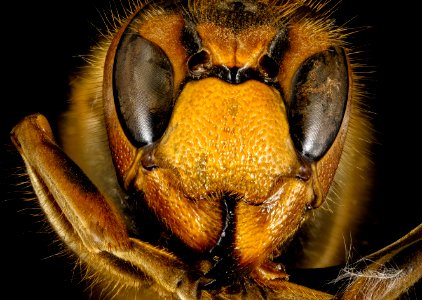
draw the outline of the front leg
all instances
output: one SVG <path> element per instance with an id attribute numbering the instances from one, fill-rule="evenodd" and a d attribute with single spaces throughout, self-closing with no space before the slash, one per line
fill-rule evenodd
<path id="1" fill-rule="evenodd" d="M 157 282 L 169 293 L 176 293 L 185 297 L 196 298 L 198 280 L 187 276 L 188 268 L 174 256 L 150 245 L 129 237 L 123 219 L 108 199 L 102 195 L 83 172 L 59 147 L 55 142 L 48 121 L 41 115 L 33 115 L 26 118 L 12 130 L 12 139 L 24 159 L 32 184 L 42 206 L 51 224 L 62 240 L 86 263 L 107 278 L 120 283 L 127 287 L 140 288 L 142 284 L 151 284 Z"/>
<path id="2" fill-rule="evenodd" d="M 380 250 L 362 259 L 345 269 L 345 272 L 337 279 L 348 279 L 353 280 L 351 284 L 345 290 L 341 298 L 345 300 L 354 299 L 391 300 L 396 299 L 419 281 L 422 277 L 422 223 L 406 235 L 395 242 Z"/>

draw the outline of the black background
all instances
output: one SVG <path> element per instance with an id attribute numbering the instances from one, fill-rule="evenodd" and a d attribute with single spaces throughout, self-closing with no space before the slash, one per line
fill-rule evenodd
<path id="1" fill-rule="evenodd" d="M 3 278 L 0 282 L 3 294 L 12 293 L 14 300 L 29 297 L 43 299 L 82 299 L 85 286 L 79 283 L 79 269 L 74 270 L 66 256 L 57 255 L 61 247 L 52 242 L 52 235 L 47 233 L 36 208 L 36 202 L 23 202 L 24 192 L 29 189 L 19 185 L 22 162 L 9 141 L 9 131 L 22 117 L 35 112 L 42 112 L 54 123 L 57 113 L 65 109 L 68 95 L 69 76 L 83 64 L 79 55 L 87 53 L 90 45 L 94 44 L 98 33 L 94 26 L 104 27 L 99 12 L 110 7 L 109 1 L 72 0 L 68 1 L 15 1 L 7 7 L 2 7 L 1 58 L 2 85 L 0 119 L 0 168 L 1 272 Z M 340 22 L 350 20 L 350 26 L 367 28 L 356 35 L 353 42 L 359 43 L 364 51 L 362 58 L 375 73 L 369 74 L 368 90 L 373 96 L 367 100 L 375 113 L 373 121 L 377 131 L 377 142 L 373 147 L 373 158 L 376 169 L 372 209 L 367 218 L 368 225 L 363 235 L 372 241 L 368 248 L 375 249 L 393 241 L 422 221 L 421 197 L 419 188 L 422 184 L 420 177 L 421 166 L 419 141 L 421 116 L 419 110 L 421 82 L 421 61 L 417 43 L 420 36 L 420 20 L 415 15 L 417 9 L 399 2 L 390 6 L 379 0 L 345 0 L 340 3 L 337 15 Z"/>

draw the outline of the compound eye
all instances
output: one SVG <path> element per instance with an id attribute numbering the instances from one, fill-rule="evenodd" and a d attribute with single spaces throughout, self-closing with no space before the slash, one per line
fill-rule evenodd
<path id="1" fill-rule="evenodd" d="M 298 70 L 293 78 L 293 83 L 289 111 L 289 122 L 291 135 L 296 148 L 304 160 L 311 162 L 319 160 L 326 153 L 333 143 L 341 126 L 347 104 L 349 84 L 348 70 L 348 66 L 344 50 L 340 48 L 331 48 L 327 50 L 316 54 L 305 60 Z"/>
<path id="2" fill-rule="evenodd" d="M 174 85 L 172 65 L 163 50 L 155 44 L 147 40 L 129 28 L 122 38 L 116 52 L 113 78 L 114 86 L 114 94 L 115 102 L 123 128 L 134 145 L 140 147 L 154 142 L 162 136 L 168 124 L 173 104 L 173 97 Z"/>

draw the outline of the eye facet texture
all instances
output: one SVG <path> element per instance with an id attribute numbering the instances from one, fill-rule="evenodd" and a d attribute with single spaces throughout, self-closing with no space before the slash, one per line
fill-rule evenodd
<path id="1" fill-rule="evenodd" d="M 174 86 L 172 65 L 163 50 L 156 45 L 129 29 L 123 36 L 117 49 L 114 68 L 114 90 L 116 105 L 123 126 L 127 131 L 128 136 L 136 146 L 143 146 L 154 142 L 161 137 L 167 126 L 172 107 Z"/>
<path id="2" fill-rule="evenodd" d="M 319 160 L 328 150 L 336 137 L 342 123 L 347 103 L 349 86 L 348 75 L 348 66 L 344 51 L 340 48 L 332 48 L 316 54 L 305 60 L 294 76 L 292 83 L 292 92 L 290 101 L 289 118 L 291 135 L 294 143 L 298 151 L 304 160 L 310 162 Z"/>

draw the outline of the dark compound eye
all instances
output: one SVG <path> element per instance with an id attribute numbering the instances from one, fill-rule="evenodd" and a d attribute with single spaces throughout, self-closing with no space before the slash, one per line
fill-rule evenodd
<path id="1" fill-rule="evenodd" d="M 310 162 L 319 160 L 328 150 L 331 146 L 340 128 L 344 115 L 347 103 L 349 85 L 347 60 L 343 49 L 339 48 L 330 48 L 330 49 L 316 54 L 307 59 L 298 70 L 293 79 L 292 93 L 290 101 L 289 114 L 290 131 L 295 146 L 300 154 L 306 161 Z"/>
<path id="2" fill-rule="evenodd" d="M 168 124 L 173 104 L 173 93 L 174 87 L 172 66 L 164 51 L 155 44 L 147 40 L 132 30 L 129 29 L 123 36 L 117 49 L 114 68 L 114 92 L 115 100 L 122 124 L 126 130 L 128 136 L 136 146 L 143 146 L 152 143 L 161 137 L 165 130 Z"/>

